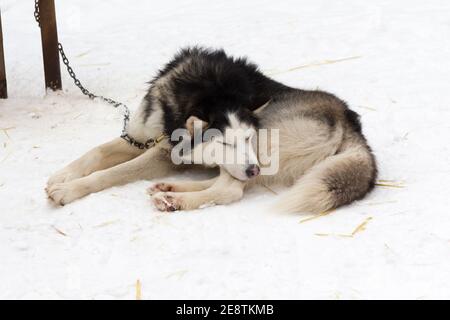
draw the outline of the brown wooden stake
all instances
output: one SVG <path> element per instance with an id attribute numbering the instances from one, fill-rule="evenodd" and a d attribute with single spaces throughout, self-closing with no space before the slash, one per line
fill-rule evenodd
<path id="1" fill-rule="evenodd" d="M 2 30 L 1 15 L 1 10 L 0 12 L 0 98 L 7 98 L 7 85 L 5 67 L 4 57 L 3 40 Z"/>
<path id="2" fill-rule="evenodd" d="M 59 58 L 57 30 L 55 10 L 54 0 L 40 0 L 39 3 L 40 20 L 44 65 L 45 79 L 46 87 L 55 90 L 62 90 Z"/>

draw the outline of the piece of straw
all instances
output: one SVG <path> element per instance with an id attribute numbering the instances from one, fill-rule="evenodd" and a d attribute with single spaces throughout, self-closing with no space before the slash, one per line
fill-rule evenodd
<path id="1" fill-rule="evenodd" d="M 187 270 L 180 270 L 175 272 L 174 272 L 167 275 L 166 278 L 167 279 L 171 278 L 175 276 L 179 279 L 180 279 L 189 271 Z"/>
<path id="2" fill-rule="evenodd" d="M 386 187 L 395 188 L 405 188 L 405 186 L 396 184 L 380 183 L 375 183 L 376 186 Z"/>
<path id="3" fill-rule="evenodd" d="M 67 237 L 68 235 L 64 232 L 60 230 L 54 226 L 52 226 L 57 233 L 63 236 Z"/>
<path id="4" fill-rule="evenodd" d="M 363 205 L 369 206 L 373 206 L 386 204 L 391 203 L 396 203 L 399 201 L 393 200 L 389 201 L 387 201 L 373 202 L 363 203 L 359 205 L 365 206 Z"/>
<path id="5" fill-rule="evenodd" d="M 78 58 L 82 57 L 86 55 L 91 52 L 91 50 L 87 50 L 87 51 L 81 53 L 76 56 Z"/>
<path id="6" fill-rule="evenodd" d="M 404 182 L 402 181 L 390 180 L 384 179 L 380 179 L 374 184 L 377 186 L 385 187 L 398 188 L 404 188 Z"/>
<path id="7" fill-rule="evenodd" d="M 376 109 L 371 107 L 365 106 L 359 105 L 361 106 L 357 106 L 357 107 L 373 111 L 378 111 Z"/>
<path id="8" fill-rule="evenodd" d="M 372 217 L 368 217 L 360 224 L 355 228 L 351 234 L 340 234 L 337 236 L 344 237 L 348 237 L 353 238 L 356 234 L 361 232 L 365 230 L 366 228 L 367 223 L 372 219 Z"/>
<path id="9" fill-rule="evenodd" d="M 358 59 L 362 57 L 363 56 L 352 56 L 344 58 L 332 60 L 326 60 L 318 62 L 314 62 L 309 64 L 302 65 L 291 68 L 284 71 L 269 73 L 270 76 L 285 73 L 294 71 L 305 68 L 330 64 L 356 59 Z"/>
<path id="10" fill-rule="evenodd" d="M 326 211 L 322 213 L 315 215 L 311 217 L 309 217 L 299 221 L 299 223 L 303 223 L 309 221 L 319 218 L 323 216 L 325 216 L 329 214 L 335 210 L 333 209 Z"/>
<path id="11" fill-rule="evenodd" d="M 7 138 L 11 140 L 10 135 L 9 137 L 8 130 L 16 129 L 14 128 L 16 127 L 9 127 L 5 128 L 0 128 L 0 130 L 2 130 L 4 134 L 5 134 Z"/>
<path id="12" fill-rule="evenodd" d="M 368 217 L 354 229 L 352 233 L 348 234 L 335 234 L 319 233 L 315 233 L 316 236 L 320 236 L 323 237 L 328 236 L 332 236 L 334 235 L 339 237 L 348 238 L 353 238 L 356 234 L 361 232 L 365 230 L 366 228 L 367 223 L 371 220 L 372 220 L 372 217 Z"/>
<path id="13" fill-rule="evenodd" d="M 94 228 L 99 228 L 111 225 L 116 223 L 120 221 L 120 219 L 116 219 L 116 220 L 107 221 L 100 224 L 94 226 Z"/>
<path id="14" fill-rule="evenodd" d="M 136 282 L 135 288 L 136 290 L 136 300 L 141 300 L 142 296 L 142 289 L 140 280 L 138 279 Z"/>
<path id="15" fill-rule="evenodd" d="M 351 236 L 353 236 L 358 233 L 364 231 L 366 228 L 367 223 L 371 220 L 372 220 L 372 217 L 369 217 L 365 219 L 361 224 L 357 226 L 351 234 Z"/>

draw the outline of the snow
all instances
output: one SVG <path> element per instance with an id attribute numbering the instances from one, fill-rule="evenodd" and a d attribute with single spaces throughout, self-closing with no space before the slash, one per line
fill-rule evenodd
<path id="1" fill-rule="evenodd" d="M 106 190 L 60 208 L 49 203 L 44 192 L 46 181 L 51 174 L 89 149 L 118 135 L 121 128 L 121 114 L 107 105 L 83 97 L 63 69 L 63 92 L 45 94 L 39 31 L 33 18 L 33 3 L 26 0 L 0 0 L 10 99 L 0 101 L 0 271 L 0 298 L 13 299 L 134 299 L 136 280 L 141 280 L 143 299 L 357 299 L 402 298 L 413 299 L 450 298 L 449 125 L 450 81 L 450 2 L 446 1 L 292 1 L 143 1 L 105 1 L 73 0 L 57 1 L 58 32 L 76 72 L 90 90 L 122 101 L 134 108 L 138 105 L 148 81 L 179 47 L 190 44 L 223 47 L 231 54 L 248 56 L 276 79 L 292 86 L 328 90 L 347 100 L 355 111 L 361 114 L 365 133 L 379 161 L 380 178 L 403 184 L 404 188 L 378 187 L 365 199 L 321 217 L 301 223 L 308 215 L 279 215 L 267 209 L 278 197 L 264 188 L 252 190 L 238 203 L 188 212 L 160 213 L 152 205 L 145 191 L 150 182 L 142 181 Z M 202 178 L 202 173 L 189 173 L 172 179 Z M 367 228 L 350 237 L 340 235 L 352 233 L 365 220 Z M 350 57 L 356 58 L 329 64 L 320 63 Z M 289 71 L 292 67 L 316 65 Z"/>

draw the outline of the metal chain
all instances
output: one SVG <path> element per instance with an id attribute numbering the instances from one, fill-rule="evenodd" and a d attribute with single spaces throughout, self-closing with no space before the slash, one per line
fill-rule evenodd
<path id="1" fill-rule="evenodd" d="M 39 28 L 40 26 L 40 13 L 39 0 L 35 0 L 35 8 L 34 15 L 35 19 L 38 24 Z"/>
<path id="2" fill-rule="evenodd" d="M 130 118 L 130 112 L 128 107 L 124 104 L 116 101 L 110 98 L 105 97 L 100 95 L 96 95 L 92 93 L 82 85 L 81 81 L 77 78 L 75 73 L 71 66 L 63 48 L 62 44 L 58 42 L 58 49 L 64 64 L 65 65 L 70 77 L 73 79 L 75 85 L 79 88 L 82 93 L 92 99 L 98 98 L 107 103 L 111 105 L 115 108 L 122 107 L 124 111 L 123 125 L 122 129 L 121 138 L 128 142 L 129 144 L 134 146 L 140 149 L 148 149 L 153 147 L 163 139 L 163 135 L 160 136 L 154 139 L 152 138 L 148 140 L 144 143 L 136 140 L 130 136 L 127 132 L 127 128 Z M 40 13 L 39 0 L 35 0 L 35 6 L 34 17 L 40 28 Z"/>

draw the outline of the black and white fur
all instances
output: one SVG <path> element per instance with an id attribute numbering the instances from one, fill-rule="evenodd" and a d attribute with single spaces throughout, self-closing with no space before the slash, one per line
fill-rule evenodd
<path id="1" fill-rule="evenodd" d="M 274 208 L 284 211 L 304 211 L 320 213 L 362 198 L 373 188 L 377 173 L 375 158 L 362 133 L 358 115 L 347 107 L 345 102 L 326 92 L 300 90 L 283 85 L 263 75 L 256 66 L 245 59 L 228 57 L 224 51 L 198 48 L 189 48 L 183 50 L 168 63 L 150 83 L 150 87 L 139 108 L 133 115 L 128 130 L 130 135 L 141 141 L 156 137 L 163 133 L 169 136 L 175 129 L 184 128 L 191 130 L 194 120 L 200 121 L 208 128 L 215 128 L 224 132 L 228 129 L 279 129 L 279 142 L 271 142 L 270 148 L 279 152 L 280 167 L 277 174 L 268 176 L 256 176 L 258 172 L 242 166 L 220 166 L 220 173 L 218 177 L 205 181 L 158 183 L 152 186 L 149 191 L 157 208 L 163 211 L 188 210 L 208 205 L 229 203 L 242 198 L 245 187 L 260 183 L 265 185 L 282 184 L 292 186 Z M 51 177 L 48 182 L 47 193 L 56 203 L 64 205 L 91 193 L 116 185 L 124 184 L 140 179 L 154 179 L 164 177 L 189 166 L 176 166 L 171 162 L 170 153 L 175 144 L 166 139 L 150 150 L 140 150 L 117 138 L 108 143 L 98 146 Z"/>

